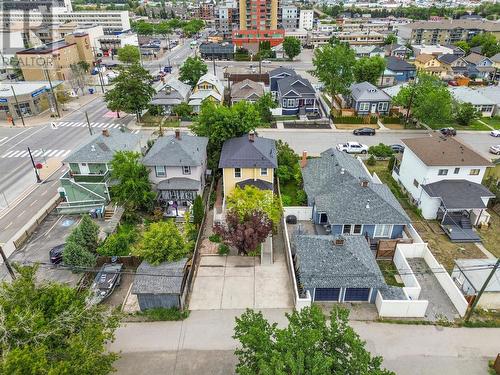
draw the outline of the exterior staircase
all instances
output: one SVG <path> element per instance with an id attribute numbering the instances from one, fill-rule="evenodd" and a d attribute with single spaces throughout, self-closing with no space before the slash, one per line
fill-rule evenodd
<path id="1" fill-rule="evenodd" d="M 104 214 L 104 221 L 110 221 L 112 218 L 114 214 L 114 210 L 107 207 L 106 208 Z"/>
<path id="2" fill-rule="evenodd" d="M 460 226 L 464 229 L 472 229 L 472 225 L 470 219 L 467 217 L 463 216 L 460 221 Z"/>

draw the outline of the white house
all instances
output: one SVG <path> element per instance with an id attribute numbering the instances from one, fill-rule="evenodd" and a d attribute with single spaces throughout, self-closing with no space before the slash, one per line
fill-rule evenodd
<path id="1" fill-rule="evenodd" d="M 457 240 L 460 233 L 465 240 L 475 240 L 479 238 L 472 230 L 471 225 L 476 225 L 489 220 L 489 215 L 486 211 L 487 203 L 494 195 L 481 184 L 487 167 L 492 166 L 491 162 L 454 138 L 433 136 L 433 137 L 412 138 L 401 140 L 405 145 L 405 150 L 400 161 L 396 162 L 392 175 L 410 196 L 411 201 L 421 209 L 424 218 L 441 220 L 441 225 L 451 230 L 447 233 L 453 240 Z"/>
<path id="2" fill-rule="evenodd" d="M 493 116 L 495 108 L 496 103 L 480 91 L 469 87 L 461 86 L 456 87 L 450 87 L 449 89 L 451 93 L 456 100 L 460 102 L 466 103 L 470 103 L 480 112 L 482 117 L 489 117 Z"/>

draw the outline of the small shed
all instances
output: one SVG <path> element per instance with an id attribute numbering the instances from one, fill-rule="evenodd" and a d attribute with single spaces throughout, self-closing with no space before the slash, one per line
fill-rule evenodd
<path id="1" fill-rule="evenodd" d="M 182 298 L 187 274 L 186 267 L 188 261 L 187 257 L 175 262 L 165 262 L 156 266 L 144 261 L 139 265 L 131 292 L 137 296 L 139 305 L 141 311 L 158 307 L 169 308 L 176 307 L 181 309 L 185 306 Z"/>

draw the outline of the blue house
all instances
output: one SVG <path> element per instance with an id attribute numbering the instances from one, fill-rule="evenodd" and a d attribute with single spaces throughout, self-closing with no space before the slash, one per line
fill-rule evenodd
<path id="1" fill-rule="evenodd" d="M 387 115 L 390 111 L 391 97 L 382 90 L 368 82 L 362 82 L 351 85 L 350 90 L 351 92 L 347 99 L 347 104 L 355 110 L 358 115 L 377 114 Z"/>
<path id="2" fill-rule="evenodd" d="M 308 160 L 302 171 L 304 187 L 308 200 L 308 205 L 313 207 L 313 222 L 324 227 L 326 231 L 334 235 L 344 235 L 363 236 L 369 240 L 371 246 L 376 248 L 377 244 L 381 240 L 402 238 L 405 227 L 410 224 L 411 220 L 387 186 L 372 177 L 359 159 L 335 149 L 330 149 L 323 152 L 319 158 Z"/>
<path id="3" fill-rule="evenodd" d="M 416 68 L 414 65 L 407 62 L 406 61 L 394 56 L 388 56 L 386 59 L 386 68 L 395 74 L 395 78 L 398 83 L 405 82 L 416 76 Z"/>
<path id="4" fill-rule="evenodd" d="M 318 105 L 316 97 L 316 91 L 308 80 L 300 76 L 296 75 L 277 80 L 277 92 L 276 99 L 281 107 L 282 109 L 282 115 L 305 115 L 306 113 L 318 111 Z"/>
<path id="5" fill-rule="evenodd" d="M 293 76 L 297 76 L 297 73 L 292 69 L 281 67 L 279 67 L 269 72 L 269 79 L 270 91 L 275 99 L 276 97 L 278 89 L 278 83 L 277 85 L 278 80 L 289 77 Z"/>

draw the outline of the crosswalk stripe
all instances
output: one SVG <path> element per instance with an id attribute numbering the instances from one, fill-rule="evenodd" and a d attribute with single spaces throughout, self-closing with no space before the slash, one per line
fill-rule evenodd
<path id="1" fill-rule="evenodd" d="M 47 156 L 49 152 L 53 151 L 51 150 L 45 150 L 45 152 L 40 156 Z"/>
<path id="2" fill-rule="evenodd" d="M 8 157 L 16 157 L 20 155 L 22 153 L 23 153 L 22 149 L 21 151 L 16 151 L 12 154 Z"/>
<path id="3" fill-rule="evenodd" d="M 22 151 L 21 153 L 16 156 L 19 157 L 23 157 L 28 155 L 30 153 L 27 151 Z"/>
<path id="4" fill-rule="evenodd" d="M 1 142 L 7 139 L 9 137 L 4 137 L 0 139 L 0 143 Z"/>
<path id="5" fill-rule="evenodd" d="M 57 157 L 63 154 L 66 150 L 61 150 L 57 151 L 56 149 L 57 152 L 52 156 Z"/>
<path id="6" fill-rule="evenodd" d="M 46 155 L 46 156 L 51 157 L 55 156 L 55 154 L 59 151 L 57 150 L 52 150 L 51 152 Z"/>
<path id="7" fill-rule="evenodd" d="M 69 122 L 61 122 L 57 124 L 57 126 L 62 127 L 66 126 L 68 123 Z"/>
<path id="8" fill-rule="evenodd" d="M 104 123 L 99 124 L 97 127 L 100 128 L 104 126 L 105 125 L 107 124 Z"/>
<path id="9" fill-rule="evenodd" d="M 116 124 L 112 127 L 114 128 L 118 128 L 122 125 L 120 124 Z"/>
<path id="10" fill-rule="evenodd" d="M 67 150 L 61 155 L 59 156 L 64 157 L 67 155 L 71 152 L 71 150 Z"/>
<path id="11" fill-rule="evenodd" d="M 32 152 L 32 156 L 36 157 L 42 154 L 43 151 L 41 150 L 36 150 Z"/>
<path id="12" fill-rule="evenodd" d="M 16 152 L 17 151 L 12 150 L 14 151 L 10 151 L 3 155 L 2 158 L 10 157 L 8 156 L 10 155 Z"/>

